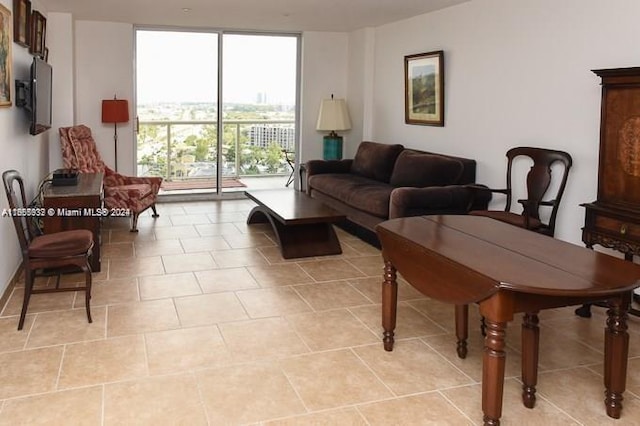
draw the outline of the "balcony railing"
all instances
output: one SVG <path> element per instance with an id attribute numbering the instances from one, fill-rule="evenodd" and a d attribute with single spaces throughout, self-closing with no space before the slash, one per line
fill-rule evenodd
<path id="1" fill-rule="evenodd" d="M 206 179 L 214 179 L 217 171 L 217 121 L 189 121 L 164 120 L 160 121 L 140 121 L 138 132 L 138 176 L 162 176 L 167 180 Z M 291 171 L 283 151 L 294 151 L 295 120 L 223 120 L 222 161 L 222 176 L 233 178 L 288 175 Z"/>

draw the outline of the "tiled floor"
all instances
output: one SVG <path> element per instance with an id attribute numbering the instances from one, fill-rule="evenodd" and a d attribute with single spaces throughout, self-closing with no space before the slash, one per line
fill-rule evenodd
<path id="1" fill-rule="evenodd" d="M 16 287 L 0 317 L 0 425 L 33 424 L 72 425 L 158 425 L 239 424 L 302 425 L 481 424 L 481 339 L 477 311 L 473 310 L 469 356 L 464 361 L 456 358 L 452 307 L 429 300 L 401 281 L 396 347 L 392 353 L 384 352 L 380 340 L 380 288 L 382 263 L 379 251 L 340 230 L 343 255 L 284 262 L 267 226 L 244 224 L 251 201 L 224 201 L 158 205 L 161 217 L 154 221 L 148 214 L 140 219 L 139 234 L 128 233 L 126 221 L 106 221 L 103 233 L 103 270 L 95 274 L 92 304 L 93 324 L 86 323 L 82 293 L 33 295 L 24 331 L 15 331 L 23 290 Z M 541 350 L 537 406 L 531 411 L 520 403 L 519 368 L 519 326 L 509 327 L 503 421 L 504 425 L 621 425 L 640 424 L 640 319 L 631 317 L 629 327 L 631 338 L 628 383 L 622 418 L 618 422 L 606 417 L 603 402 L 602 358 L 604 311 L 597 307 L 591 319 L 576 318 L 571 308 L 541 313 Z M 66 278 L 67 285 L 74 285 L 79 276 Z"/>

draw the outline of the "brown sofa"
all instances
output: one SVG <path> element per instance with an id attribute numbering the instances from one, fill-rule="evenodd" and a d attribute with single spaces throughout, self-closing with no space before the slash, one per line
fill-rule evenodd
<path id="1" fill-rule="evenodd" d="M 489 199 L 474 198 L 472 192 L 464 185 L 475 183 L 476 160 L 409 149 L 397 144 L 391 145 L 372 142 L 361 142 L 353 159 L 333 160 L 313 160 L 306 163 L 306 190 L 309 195 L 345 214 L 348 220 L 340 225 L 368 241 L 378 244 L 374 229 L 378 223 L 391 218 L 432 214 L 465 214 L 471 209 L 486 209 Z"/>

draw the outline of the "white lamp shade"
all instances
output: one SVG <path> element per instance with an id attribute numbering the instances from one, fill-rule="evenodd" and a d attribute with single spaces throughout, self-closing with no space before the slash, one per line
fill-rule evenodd
<path id="1" fill-rule="evenodd" d="M 320 110 L 317 123 L 317 130 L 324 131 L 349 130 L 351 127 L 350 119 L 345 100 L 343 99 L 335 99 L 324 99 L 321 104 Z"/>

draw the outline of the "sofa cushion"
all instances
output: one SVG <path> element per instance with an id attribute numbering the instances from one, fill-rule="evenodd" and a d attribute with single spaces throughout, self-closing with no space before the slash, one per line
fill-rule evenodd
<path id="1" fill-rule="evenodd" d="M 313 191 L 317 191 L 329 196 L 359 210 L 364 211 L 372 215 L 383 218 L 388 218 L 391 192 L 395 188 L 390 185 L 360 176 L 351 174 L 320 174 L 309 177 L 309 184 Z"/>
<path id="2" fill-rule="evenodd" d="M 397 158 L 404 148 L 402 145 L 396 144 L 390 145 L 365 141 L 360 144 L 351 167 L 351 172 L 380 182 L 389 183 L 390 178 Z"/>
<path id="3" fill-rule="evenodd" d="M 421 153 L 405 150 L 397 158 L 390 180 L 390 184 L 395 187 L 418 187 L 441 186 L 454 184 L 458 183 L 463 171 L 463 164 L 459 161 L 454 159 L 432 154 Z"/>

